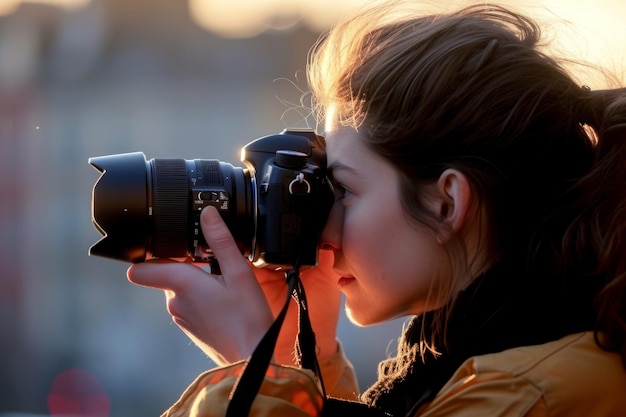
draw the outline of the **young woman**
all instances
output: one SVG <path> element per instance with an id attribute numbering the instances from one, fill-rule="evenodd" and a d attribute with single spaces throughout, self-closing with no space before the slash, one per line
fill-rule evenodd
<path id="1" fill-rule="evenodd" d="M 325 120 L 328 163 L 337 196 L 321 238 L 320 266 L 302 274 L 318 344 L 318 355 L 329 394 L 354 399 L 359 395 L 352 370 L 335 335 L 339 306 L 339 291 L 345 295 L 346 310 L 352 322 L 363 326 L 403 316 L 414 316 L 401 337 L 397 355 L 379 365 L 379 380 L 357 398 L 394 416 L 477 415 L 502 416 L 617 416 L 626 414 L 626 89 L 593 91 L 574 80 L 557 61 L 540 52 L 540 29 L 533 20 L 495 5 L 472 6 L 453 13 L 415 17 L 394 3 L 368 10 L 336 26 L 313 48 L 308 69 L 318 120 Z M 220 264 L 223 275 L 213 276 L 190 264 L 161 261 L 133 265 L 127 274 L 133 283 L 166 290 L 169 311 L 178 325 L 219 364 L 225 366 L 200 377 L 168 415 L 212 415 L 206 410 L 227 401 L 211 390 L 227 379 L 220 371 L 250 355 L 284 302 L 285 286 L 282 274 L 252 269 L 241 255 L 223 222 L 212 208 L 202 212 L 203 231 Z M 273 357 L 278 364 L 293 364 L 293 326 L 286 324 Z M 293 370 L 294 385 L 300 371 Z"/>

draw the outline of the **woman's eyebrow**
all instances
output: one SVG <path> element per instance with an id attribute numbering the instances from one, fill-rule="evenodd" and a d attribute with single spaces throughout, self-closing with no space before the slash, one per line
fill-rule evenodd
<path id="1" fill-rule="evenodd" d="M 327 168 L 328 173 L 332 175 L 333 172 L 340 171 L 346 171 L 350 173 L 355 175 L 359 175 L 357 169 L 351 166 L 338 161 L 334 161 L 336 162 L 331 163 Z"/>

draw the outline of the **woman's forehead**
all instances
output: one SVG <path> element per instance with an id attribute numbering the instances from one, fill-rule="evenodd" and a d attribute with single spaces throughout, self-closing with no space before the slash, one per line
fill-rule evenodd
<path id="1" fill-rule="evenodd" d="M 369 164 L 379 158 L 366 144 L 366 139 L 365 134 L 359 130 L 351 126 L 340 126 L 326 133 L 326 145 L 328 161 L 329 166 L 338 163 L 345 165 L 358 166 L 364 164 Z"/>

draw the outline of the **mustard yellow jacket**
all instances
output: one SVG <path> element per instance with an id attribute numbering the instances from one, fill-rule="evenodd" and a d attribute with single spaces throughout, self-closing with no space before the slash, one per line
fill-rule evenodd
<path id="1" fill-rule="evenodd" d="M 595 344 L 592 332 L 572 334 L 560 340 L 541 345 L 516 348 L 497 353 L 470 358 L 461 366 L 433 400 L 418 411 L 416 417 L 506 416 L 527 417 L 626 417 L 626 374 L 618 354 L 603 351 Z M 277 365 L 271 367 L 253 407 L 255 416 L 290 417 L 318 416 L 322 403 L 313 376 L 307 371 Z M 213 417 L 224 416 L 228 402 L 228 396 L 243 364 L 238 363 L 228 367 L 217 368 L 200 375 L 163 417 Z M 356 398 L 357 385 L 352 367 L 340 350 L 337 355 L 322 365 L 326 387 L 330 394 L 350 399 Z"/>

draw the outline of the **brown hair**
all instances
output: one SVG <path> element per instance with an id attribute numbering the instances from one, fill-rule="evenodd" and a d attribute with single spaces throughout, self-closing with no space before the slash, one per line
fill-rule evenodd
<path id="1" fill-rule="evenodd" d="M 560 63 L 540 51 L 541 29 L 533 20 L 497 5 L 474 5 L 455 12 L 415 17 L 394 3 L 371 8 L 336 26 L 315 45 L 310 54 L 308 75 L 318 121 L 330 107 L 340 123 L 367 129 L 366 146 L 389 161 L 397 169 L 405 212 L 417 221 L 435 228 L 440 220 L 422 206 L 421 184 L 436 180 L 445 169 L 454 167 L 466 175 L 486 211 L 489 232 L 485 239 L 492 253 L 501 261 L 532 270 L 547 270 L 562 277 L 583 271 L 605 286 L 597 298 L 597 329 L 607 334 L 602 346 L 621 351 L 626 365 L 626 287 L 625 216 L 626 96 L 623 91 L 592 92 L 576 83 Z M 453 299 L 461 284 L 452 282 L 443 286 Z M 459 259 L 461 248 L 452 245 L 450 259 Z M 445 334 L 445 316 L 433 330 Z M 474 260 L 461 258 L 460 273 Z"/>

